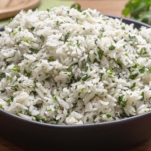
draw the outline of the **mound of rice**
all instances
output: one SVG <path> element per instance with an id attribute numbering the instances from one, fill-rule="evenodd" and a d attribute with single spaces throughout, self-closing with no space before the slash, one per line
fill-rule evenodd
<path id="1" fill-rule="evenodd" d="M 30 120 L 54 124 L 67 125 L 95 123 L 117 120 L 145 113 L 151 110 L 151 34 L 151 30 L 144 27 L 138 29 L 134 29 L 133 25 L 128 25 L 117 19 L 113 19 L 103 15 L 96 10 L 87 9 L 81 12 L 73 8 L 61 6 L 53 8 L 47 11 L 30 11 L 26 12 L 22 11 L 5 27 L 5 31 L 1 32 L 0 43 L 0 108 L 6 111 L 24 118 Z"/>

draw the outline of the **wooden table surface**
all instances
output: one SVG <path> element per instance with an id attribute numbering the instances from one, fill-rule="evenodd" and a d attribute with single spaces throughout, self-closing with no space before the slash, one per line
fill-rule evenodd
<path id="1" fill-rule="evenodd" d="M 82 9 L 90 8 L 99 10 L 101 13 L 106 14 L 114 15 L 118 16 L 122 16 L 121 12 L 124 7 L 124 5 L 129 1 L 127 0 L 76 0 L 76 2 L 80 3 L 82 7 Z M 28 151 L 24 149 L 3 138 L 1 136 L 0 139 L 0 151 Z M 151 139 L 133 148 L 128 149 L 123 151 L 151 151 Z M 66 1 L 71 2 L 69 1 L 75 2 L 72 0 L 60 0 L 61 4 L 62 4 L 62 1 Z M 41 4 L 42 6 L 42 4 L 44 0 L 42 0 Z M 52 1 L 54 0 L 50 0 L 50 2 Z M 59 0 L 55 0 L 58 1 L 59 1 Z"/>

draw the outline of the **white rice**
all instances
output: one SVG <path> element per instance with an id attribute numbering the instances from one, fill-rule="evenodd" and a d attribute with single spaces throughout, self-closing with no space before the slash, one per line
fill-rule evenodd
<path id="1" fill-rule="evenodd" d="M 6 111 L 26 119 L 54 124 L 72 125 L 77 124 L 97 123 L 116 120 L 150 112 L 151 108 L 151 30 L 144 27 L 140 29 L 134 29 L 133 25 L 128 25 L 117 19 L 113 19 L 103 15 L 96 10 L 88 9 L 80 12 L 73 8 L 65 7 L 62 6 L 53 8 L 49 11 L 30 11 L 26 12 L 22 11 L 5 27 L 5 31 L 1 32 L 0 43 L 0 108 Z"/>

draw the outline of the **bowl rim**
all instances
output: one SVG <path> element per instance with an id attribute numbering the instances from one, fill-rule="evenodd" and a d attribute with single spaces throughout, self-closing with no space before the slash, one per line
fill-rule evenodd
<path id="1" fill-rule="evenodd" d="M 115 120 L 106 122 L 94 123 L 85 124 L 69 125 L 63 125 L 47 123 L 30 120 L 28 120 L 26 119 L 21 117 L 14 114 L 12 114 L 2 109 L 0 109 L 0 115 L 2 114 L 11 118 L 13 118 L 20 121 L 21 122 L 25 122 L 25 123 L 39 126 L 48 127 L 56 128 L 71 129 L 79 128 L 92 127 L 109 126 L 114 124 L 115 125 L 119 124 L 123 124 L 131 121 L 140 119 L 151 115 L 151 111 L 149 112 L 147 112 L 142 114 L 129 117 L 120 119 L 119 120 Z M 139 27 L 144 27 L 151 28 L 151 26 L 142 22 L 128 18 L 122 17 L 112 15 L 102 14 L 109 17 L 110 17 L 114 19 L 121 19 L 123 22 L 123 20 L 127 21 L 131 24 L 138 24 L 141 26 Z M 7 24 L 4 25 L 0 27 L 0 32 L 2 32 Z"/>
<path id="2" fill-rule="evenodd" d="M 143 114 L 133 116 L 125 118 L 124 118 L 117 120 L 110 121 L 97 123 L 80 124 L 72 125 L 63 125 L 55 124 L 40 122 L 32 120 L 28 120 L 19 116 L 18 116 L 14 114 L 12 114 L 4 110 L 0 109 L 0 117 L 2 113 L 4 115 L 6 116 L 21 122 L 38 126 L 46 127 L 50 128 L 49 127 L 55 128 L 72 129 L 78 128 L 93 127 L 98 127 L 103 126 L 101 127 L 107 126 L 123 124 L 134 121 L 135 120 L 139 120 L 145 117 L 150 116 L 151 116 L 151 112 L 147 112 Z"/>

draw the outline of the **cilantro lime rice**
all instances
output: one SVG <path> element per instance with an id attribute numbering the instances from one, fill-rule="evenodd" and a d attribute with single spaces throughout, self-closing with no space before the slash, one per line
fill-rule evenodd
<path id="1" fill-rule="evenodd" d="M 26 12 L 22 11 L 6 26 L 4 32 L 1 32 L 0 43 L 0 107 L 1 109 L 26 119 L 53 124 L 68 125 L 80 124 L 97 123 L 117 120 L 145 113 L 151 110 L 151 30 L 144 27 L 136 30 L 132 25 L 128 25 L 117 19 L 113 19 L 101 14 L 96 10 L 87 9 L 82 12 L 72 8 L 62 6 L 56 7 L 46 11 L 30 11 Z"/>

